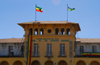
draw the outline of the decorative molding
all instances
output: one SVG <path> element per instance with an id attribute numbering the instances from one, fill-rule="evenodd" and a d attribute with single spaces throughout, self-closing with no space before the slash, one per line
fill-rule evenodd
<path id="1" fill-rule="evenodd" d="M 58 40 L 60 39 L 58 38 L 37 38 L 31 41 L 34 42 L 73 42 L 71 41 L 70 41 L 67 39 Z M 27 40 L 26 42 L 28 42 Z"/>

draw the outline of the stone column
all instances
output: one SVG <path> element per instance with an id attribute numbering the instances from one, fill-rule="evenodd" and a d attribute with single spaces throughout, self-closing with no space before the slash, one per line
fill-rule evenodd
<path id="1" fill-rule="evenodd" d="M 59 28 L 59 35 L 61 35 L 61 28 Z"/>
<path id="2" fill-rule="evenodd" d="M 66 36 L 66 28 L 64 28 L 65 34 Z"/>
<path id="3" fill-rule="evenodd" d="M 38 35 L 40 35 L 40 28 L 38 28 Z"/>

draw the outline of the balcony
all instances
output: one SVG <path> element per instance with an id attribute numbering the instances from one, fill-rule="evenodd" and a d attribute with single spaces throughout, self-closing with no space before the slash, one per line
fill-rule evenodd
<path id="1" fill-rule="evenodd" d="M 45 58 L 46 57 L 53 57 L 52 52 L 46 52 Z"/>
<path id="2" fill-rule="evenodd" d="M 59 56 L 57 57 L 67 57 L 65 50 L 64 52 L 59 52 Z"/>
<path id="3" fill-rule="evenodd" d="M 4 55 L 0 55 L 0 57 L 4 57 L 2 58 L 7 57 L 24 57 L 24 52 L 21 52 L 21 54 L 14 54 L 14 52 L 9 52 L 9 54 L 8 55 L 2 54 Z"/>
<path id="4" fill-rule="evenodd" d="M 21 52 L 21 56 L 24 56 L 24 52 Z"/>
<path id="5" fill-rule="evenodd" d="M 74 56 L 76 57 L 100 57 L 100 52 L 81 52 L 81 54 L 79 55 Z"/>
<path id="6" fill-rule="evenodd" d="M 41 53 L 37 52 L 33 52 L 33 56 L 31 57 L 39 57 L 40 55 L 39 54 Z"/>

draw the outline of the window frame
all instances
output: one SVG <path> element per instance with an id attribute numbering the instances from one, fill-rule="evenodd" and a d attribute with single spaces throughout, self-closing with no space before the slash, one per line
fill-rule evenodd
<path id="1" fill-rule="evenodd" d="M 34 53 L 33 54 L 37 56 L 38 54 L 38 44 L 36 42 L 34 45 Z"/>
<path id="2" fill-rule="evenodd" d="M 51 55 L 52 53 L 52 45 L 53 44 L 49 43 L 47 45 L 47 55 Z"/>
<path id="3" fill-rule="evenodd" d="M 63 55 L 61 56 L 65 55 L 65 44 L 60 44 L 60 55 Z"/>
<path id="4" fill-rule="evenodd" d="M 80 52 L 84 52 L 84 46 L 81 45 L 80 48 Z"/>

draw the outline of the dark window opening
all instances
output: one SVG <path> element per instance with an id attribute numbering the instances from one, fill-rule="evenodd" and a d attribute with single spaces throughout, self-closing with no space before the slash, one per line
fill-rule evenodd
<path id="1" fill-rule="evenodd" d="M 13 52 L 13 46 L 9 46 L 9 52 Z"/>
<path id="2" fill-rule="evenodd" d="M 21 55 L 24 55 L 24 46 L 21 46 Z"/>
<path id="3" fill-rule="evenodd" d="M 38 35 L 38 29 L 36 27 L 35 31 L 35 35 Z"/>
<path id="4" fill-rule="evenodd" d="M 57 27 L 55 30 L 55 34 L 58 35 L 59 35 L 59 29 Z"/>
<path id="5" fill-rule="evenodd" d="M 70 35 L 70 29 L 69 28 L 66 30 L 66 34 L 69 35 Z"/>
<path id="6" fill-rule="evenodd" d="M 65 56 L 65 44 L 60 44 L 60 54 L 61 56 Z"/>
<path id="7" fill-rule="evenodd" d="M 21 46 L 21 52 L 24 52 L 24 46 Z"/>
<path id="8" fill-rule="evenodd" d="M 80 52 L 84 52 L 84 46 L 80 46 Z"/>
<path id="9" fill-rule="evenodd" d="M 34 54 L 33 52 L 34 56 L 38 56 L 38 44 L 35 43 L 34 46 Z"/>
<path id="10" fill-rule="evenodd" d="M 65 44 L 60 44 L 60 52 L 65 52 Z"/>
<path id="11" fill-rule="evenodd" d="M 9 55 L 12 56 L 14 55 L 13 48 L 13 46 L 9 46 L 8 49 L 9 47 L 8 52 L 9 50 Z"/>
<path id="12" fill-rule="evenodd" d="M 96 46 L 92 46 L 92 52 L 96 52 Z"/>
<path id="13" fill-rule="evenodd" d="M 44 33 L 43 29 L 44 28 L 40 29 L 40 35 L 43 35 Z"/>
<path id="14" fill-rule="evenodd" d="M 32 28 L 30 28 L 29 33 L 30 34 L 32 35 L 33 31 L 32 32 Z"/>
<path id="15" fill-rule="evenodd" d="M 52 48 L 52 44 L 47 44 L 47 56 L 51 56 L 52 52 L 51 53 Z"/>
<path id="16" fill-rule="evenodd" d="M 48 33 L 51 33 L 51 30 L 49 28 Z"/>
<path id="17" fill-rule="evenodd" d="M 2 47 L 4 47 L 4 44 L 2 42 Z"/>
<path id="18" fill-rule="evenodd" d="M 63 27 L 61 30 L 61 35 L 64 35 L 65 34 L 64 29 Z"/>

